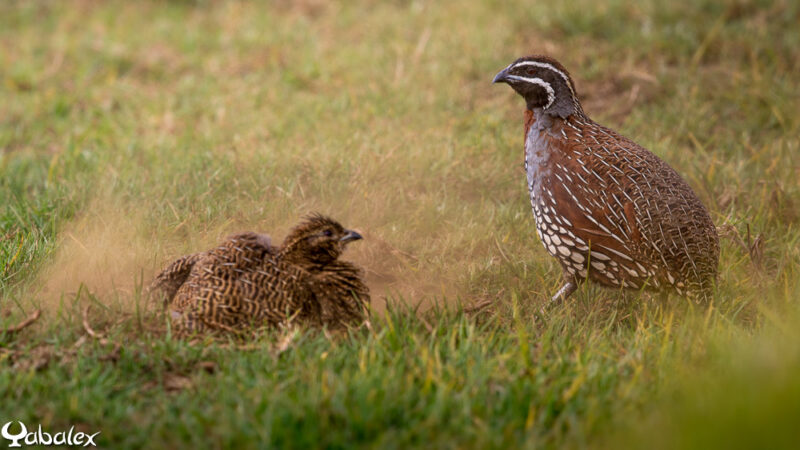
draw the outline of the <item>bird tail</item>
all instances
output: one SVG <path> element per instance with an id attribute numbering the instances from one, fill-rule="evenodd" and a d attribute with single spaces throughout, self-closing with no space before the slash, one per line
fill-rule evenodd
<path id="1" fill-rule="evenodd" d="M 199 253 L 184 256 L 174 261 L 170 264 L 157 275 L 151 283 L 147 290 L 147 296 L 152 297 L 161 296 L 165 306 L 171 303 L 177 292 L 186 280 L 195 264 L 203 257 L 204 253 Z"/>

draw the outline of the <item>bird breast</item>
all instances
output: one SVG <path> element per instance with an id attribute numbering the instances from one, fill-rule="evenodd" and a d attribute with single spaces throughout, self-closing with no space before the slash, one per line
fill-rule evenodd
<path id="1" fill-rule="evenodd" d="M 525 154 L 525 167 L 528 189 L 533 203 L 535 198 L 540 197 L 543 189 L 542 182 L 551 172 L 549 164 L 553 151 L 551 141 L 558 138 L 553 132 L 550 126 L 552 120 L 547 116 L 539 116 L 532 119 L 530 122 L 526 121 Z"/>

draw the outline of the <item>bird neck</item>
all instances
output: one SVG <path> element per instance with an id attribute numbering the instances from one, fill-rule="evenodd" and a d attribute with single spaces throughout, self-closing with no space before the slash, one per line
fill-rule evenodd
<path id="1" fill-rule="evenodd" d="M 310 272 L 318 272 L 324 269 L 327 263 L 317 261 L 308 257 L 308 255 L 301 251 L 288 247 L 290 248 L 285 248 L 277 255 L 277 259 L 281 261 L 301 268 Z"/>
<path id="2" fill-rule="evenodd" d="M 564 116 L 559 114 L 555 114 L 549 110 L 545 110 L 541 107 L 528 108 L 525 112 L 525 133 L 526 137 L 532 127 L 539 130 L 549 129 L 556 125 L 570 121 L 589 122 L 589 118 L 585 114 L 579 104 L 576 104 L 575 111 L 571 114 Z"/>
<path id="3" fill-rule="evenodd" d="M 552 127 L 554 123 L 559 121 L 562 119 L 547 112 L 540 107 L 532 109 L 532 126 L 534 126 L 538 129 L 543 129 Z"/>
<path id="4" fill-rule="evenodd" d="M 526 103 L 526 109 L 532 111 L 537 120 L 550 118 L 551 119 L 559 118 L 560 119 L 567 119 L 574 116 L 581 118 L 585 117 L 585 114 L 580 103 L 576 97 L 570 93 L 570 95 L 559 95 L 557 92 L 556 99 L 546 109 L 541 104 L 541 99 L 536 97 L 524 96 Z"/>

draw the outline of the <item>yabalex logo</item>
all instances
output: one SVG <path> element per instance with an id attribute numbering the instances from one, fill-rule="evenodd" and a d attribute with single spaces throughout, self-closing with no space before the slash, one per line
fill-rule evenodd
<path id="1" fill-rule="evenodd" d="M 50 445 L 73 446 L 83 447 L 92 446 L 97 446 L 93 439 L 101 433 L 99 431 L 93 434 L 88 434 L 81 432 L 74 433 L 74 426 L 67 431 L 58 432 L 53 434 L 43 431 L 40 424 L 37 431 L 28 432 L 27 426 L 21 422 L 17 421 L 20 428 L 18 433 L 12 433 L 11 428 L 12 422 L 5 423 L 0 430 L 0 435 L 12 443 L 8 444 L 11 448 L 34 445 L 41 445 L 46 446 Z"/>

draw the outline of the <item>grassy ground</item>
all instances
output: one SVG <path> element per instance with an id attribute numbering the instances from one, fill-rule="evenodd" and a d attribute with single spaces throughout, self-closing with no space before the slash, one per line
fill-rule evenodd
<path id="1" fill-rule="evenodd" d="M 345 447 L 792 448 L 800 439 L 800 195 L 798 74 L 800 70 L 800 8 L 792 1 L 619 2 L 615 0 L 558 2 L 327 2 L 310 0 L 262 5 L 240 2 L 2 2 L 0 17 L 0 329 L 11 327 L 39 308 L 43 317 L 20 333 L 0 333 L 0 423 L 15 420 L 57 431 L 73 425 L 87 432 L 99 431 L 102 447 Z M 517 57 L 529 53 L 550 53 L 571 69 L 587 113 L 652 149 L 687 178 L 724 232 L 719 290 L 711 307 L 587 287 L 542 316 L 535 313 L 558 286 L 561 271 L 536 240 L 521 169 L 523 103 L 508 88 L 490 85 L 493 74 Z M 374 328 L 331 340 L 317 333 L 278 331 L 243 349 L 224 342 L 191 345 L 171 339 L 158 308 L 140 297 L 141 286 L 171 257 L 207 247 L 233 230 L 266 230 L 279 239 L 298 218 L 312 210 L 329 214 L 366 235 L 347 255 L 366 268 L 375 299 Z M 474 313 L 462 307 L 489 301 L 490 306 Z"/>

